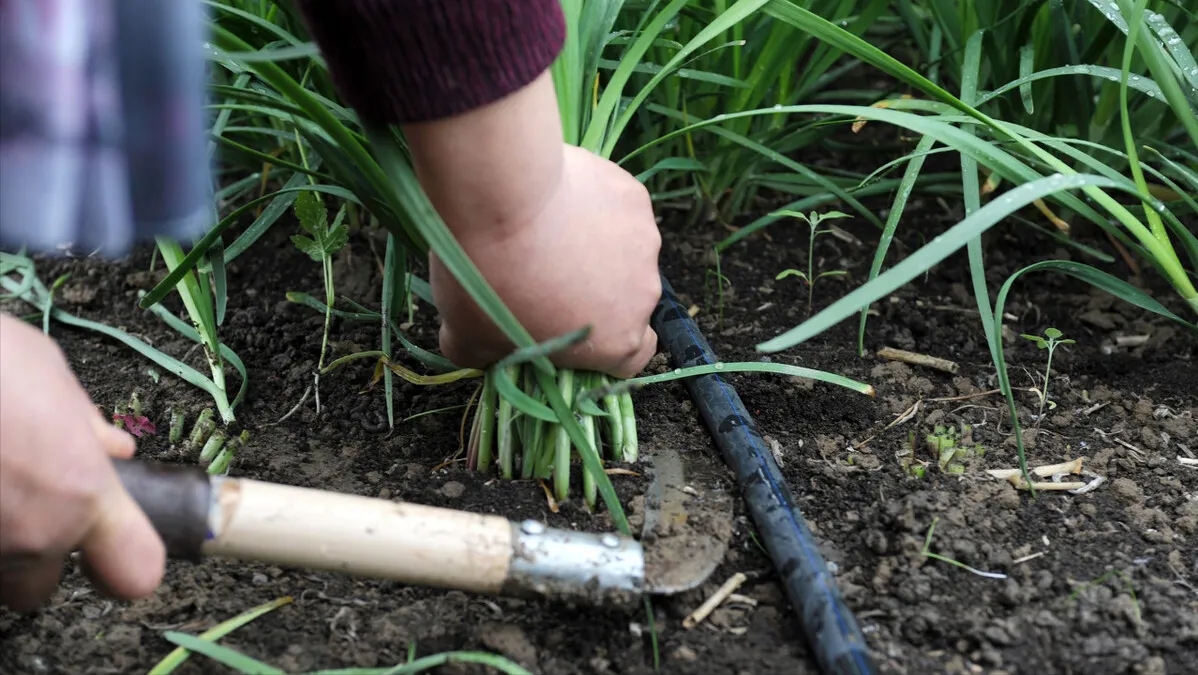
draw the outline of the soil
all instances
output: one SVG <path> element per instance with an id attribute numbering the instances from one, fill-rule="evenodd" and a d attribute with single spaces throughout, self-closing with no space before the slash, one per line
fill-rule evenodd
<path id="1" fill-rule="evenodd" d="M 1016 284 L 1007 303 L 1006 344 L 1032 466 L 1083 458 L 1085 474 L 1064 480 L 1103 481 L 1090 492 L 1039 491 L 1035 498 L 984 471 L 1018 466 L 1009 421 L 996 381 L 971 295 L 967 261 L 963 252 L 873 307 L 862 356 L 857 355 L 855 319 L 769 359 L 837 372 L 874 385 L 873 399 L 838 387 L 769 375 L 728 376 L 774 447 L 786 477 L 868 639 L 881 673 L 1152 674 L 1198 673 L 1198 469 L 1180 462 L 1198 452 L 1198 337 L 1070 279 L 1041 273 Z M 293 601 L 235 631 L 221 643 L 293 673 L 332 668 L 390 666 L 408 657 L 461 649 L 495 651 L 548 675 L 652 673 L 654 652 L 646 616 L 432 590 L 257 564 L 208 560 L 200 564 L 174 563 L 156 595 L 137 602 L 114 602 L 94 592 L 73 562 L 51 604 L 33 615 L 0 614 L 0 671 L 16 673 L 145 673 L 174 647 L 161 636 L 168 629 L 196 634 L 259 604 L 287 596 Z M 584 530 L 610 531 L 610 519 L 567 502 L 554 514 L 537 484 L 493 480 L 444 461 L 459 452 L 461 408 L 473 391 L 470 381 L 432 388 L 398 383 L 394 396 L 397 425 L 388 431 L 381 387 L 366 390 L 373 364 L 357 361 L 321 378 L 319 416 L 311 396 L 286 420 L 311 385 L 324 318 L 285 299 L 287 290 L 320 294 L 320 270 L 288 242 L 282 226 L 229 267 L 231 302 L 221 336 L 249 368 L 250 387 L 238 420 L 253 436 L 231 470 L 235 476 L 495 514 Z M 694 675 L 798 675 L 817 672 L 799 624 L 738 501 L 733 543 L 719 568 L 704 587 L 654 606 L 661 672 Z M 729 286 L 716 296 L 709 250 L 728 230 L 715 223 L 690 226 L 666 212 L 662 268 L 724 362 L 758 359 L 754 345 L 800 323 L 809 311 L 806 288 L 797 278 L 773 279 L 781 270 L 806 264 L 806 226 L 778 224 L 723 253 L 720 264 Z M 137 390 L 160 433 L 141 438 L 139 457 L 182 462 L 166 438 L 170 407 L 186 409 L 189 422 L 207 403 L 200 391 L 166 374 L 151 375 L 148 361 L 111 340 L 56 324 L 53 331 L 95 402 L 109 411 Z M 57 295 L 63 309 L 122 328 L 199 367 L 199 353 L 155 318 L 136 309 L 137 292 L 153 284 L 148 250 L 115 264 L 79 259 L 40 262 L 41 278 L 73 275 Z M 641 442 L 716 453 L 696 410 L 678 382 L 636 393 Z M 813 298 L 823 308 L 865 278 L 877 232 L 838 220 L 860 243 L 824 236 L 816 244 L 817 267 L 849 272 L 819 280 Z M 991 288 L 1036 258 L 1080 257 L 1029 227 L 1003 227 L 985 243 Z M 377 308 L 378 243 L 358 234 L 336 265 L 338 293 Z M 912 203 L 889 261 L 904 256 L 960 218 L 932 199 Z M 925 440 L 938 424 L 962 429 L 975 452 L 959 475 L 941 471 Z M 1016 336 L 1050 326 L 1077 340 L 1054 352 L 1049 410 L 1036 422 L 1045 352 Z M 683 629 L 682 619 L 737 571 L 749 576 L 738 601 L 723 605 L 694 630 Z M 332 321 L 331 356 L 378 348 L 378 333 L 371 324 Z M 877 357 L 883 346 L 950 359 L 960 367 L 954 375 Z M 435 316 L 421 305 L 410 334 L 421 346 L 435 346 Z M 645 489 L 643 478 L 613 476 L 626 505 Z M 1003 578 L 990 578 L 921 554 L 934 522 L 930 551 Z M 1178 314 L 1185 309 L 1153 278 L 1144 287 Z M 224 672 L 212 662 L 193 656 L 177 673 Z M 482 673 L 481 667 L 451 663 L 439 673 Z M 1116 346 L 1116 336 L 1148 336 L 1135 346 Z M 1121 278 L 1132 276 L 1121 262 L 1101 266 Z M 1082 233 L 1081 240 L 1111 251 L 1104 239 Z"/>

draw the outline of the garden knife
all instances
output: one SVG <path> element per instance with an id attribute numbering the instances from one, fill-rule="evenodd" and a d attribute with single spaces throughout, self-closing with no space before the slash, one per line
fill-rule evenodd
<path id="1" fill-rule="evenodd" d="M 568 603 L 634 609 L 645 595 L 671 595 L 697 587 L 706 580 L 722 560 L 731 529 L 731 497 L 716 493 L 700 511 L 711 515 L 696 520 L 702 530 L 691 532 L 679 493 L 694 501 L 681 483 L 683 466 L 676 453 L 662 452 L 651 458 L 660 468 L 646 497 L 646 523 L 641 540 L 613 533 L 587 533 L 548 527 L 536 520 L 514 522 L 502 517 L 225 476 L 211 476 L 197 466 L 114 460 L 123 484 L 148 517 L 166 545 L 169 558 L 197 562 L 206 556 L 274 564 L 294 568 L 338 572 L 355 576 L 490 595 L 545 599 Z M 718 517 L 724 507 L 727 521 Z"/>

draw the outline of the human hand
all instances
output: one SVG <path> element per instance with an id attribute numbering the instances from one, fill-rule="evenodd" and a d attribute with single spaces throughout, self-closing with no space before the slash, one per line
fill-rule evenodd
<path id="1" fill-rule="evenodd" d="M 0 549 L 0 604 L 17 611 L 28 611 L 44 603 L 57 588 L 65 559 L 74 549 L 82 550 L 85 572 L 102 591 L 121 600 L 152 594 L 164 575 L 165 547 L 146 517 L 124 489 L 112 465 L 112 457 L 131 458 L 135 450 L 133 438 L 106 421 L 75 378 L 57 345 L 35 328 L 7 314 L 0 314 Z"/>
<path id="2" fill-rule="evenodd" d="M 556 184 L 541 208 L 507 227 L 475 227 L 459 238 L 464 249 L 503 301 L 538 342 L 591 325 L 587 339 L 552 357 L 558 366 L 605 372 L 625 379 L 640 372 L 656 351 L 657 337 L 648 320 L 661 295 L 658 261 L 661 239 L 647 188 L 619 166 L 581 148 L 565 145 Z M 440 346 L 447 358 L 462 367 L 485 367 L 515 348 L 470 298 L 436 256 L 432 254 L 430 278 L 434 298 L 442 318 Z"/>
<path id="3" fill-rule="evenodd" d="M 655 353 L 657 338 L 648 321 L 660 296 L 661 284 L 657 265 L 661 239 L 647 189 L 621 167 L 564 141 L 552 74 L 547 70 L 527 86 L 498 101 L 455 117 L 405 126 L 404 131 L 422 187 L 444 221 L 483 276 L 538 343 L 590 326 L 588 339 L 551 356 L 562 367 L 603 372 L 623 378 L 635 376 Z M 435 255 L 430 256 L 430 283 L 441 319 L 440 346 L 447 358 L 463 367 L 487 367 L 515 349 L 468 295 Z"/>

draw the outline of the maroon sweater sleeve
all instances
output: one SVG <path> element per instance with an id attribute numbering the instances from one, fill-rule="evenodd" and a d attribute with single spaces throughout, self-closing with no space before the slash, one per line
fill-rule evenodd
<path id="1" fill-rule="evenodd" d="M 296 0 L 296 5 L 327 63 L 341 96 L 366 121 L 377 124 L 411 123 L 454 116 L 496 101 L 528 84 L 550 66 L 564 43 L 566 28 L 559 0 Z"/>

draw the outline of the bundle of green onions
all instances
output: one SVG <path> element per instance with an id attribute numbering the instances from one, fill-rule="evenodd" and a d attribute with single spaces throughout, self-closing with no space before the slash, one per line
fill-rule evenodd
<path id="1" fill-rule="evenodd" d="M 536 379 L 533 364 L 501 363 L 487 371 L 471 429 L 468 448 L 468 467 L 487 473 L 495 464 L 502 478 L 552 479 L 555 500 L 563 501 L 569 498 L 573 459 L 581 456 L 550 406 Z M 630 392 L 615 385 L 608 376 L 593 372 L 558 369 L 556 381 L 561 395 L 572 408 L 591 447 L 603 461 L 603 447 L 608 449 L 607 460 L 631 463 L 637 461 L 638 451 L 636 421 Z M 584 465 L 582 469 L 582 486 L 586 504 L 593 509 L 599 496 L 596 478 Z"/>
<path id="2" fill-rule="evenodd" d="M 606 475 L 601 477 L 606 447 L 608 460 L 632 464 L 638 460 L 638 436 L 631 391 L 649 385 L 705 375 L 756 372 L 789 376 L 830 383 L 873 397 L 873 386 L 825 371 L 771 362 L 750 362 L 702 364 L 618 381 L 601 373 L 555 368 L 537 363 L 545 357 L 585 338 L 588 328 L 519 349 L 485 370 L 462 368 L 427 376 L 412 372 L 378 351 L 360 352 L 338 358 L 325 367 L 322 374 L 354 359 L 378 358 L 371 382 L 373 386 L 387 370 L 416 385 L 429 386 L 446 384 L 463 379 L 483 378 L 469 437 L 467 457 L 468 468 L 489 473 L 495 466 L 503 479 L 552 479 L 554 499 L 560 502 L 569 499 L 573 458 L 582 459 L 582 487 L 587 506 L 593 509 L 601 493 L 609 505 L 616 498 Z M 427 359 L 428 355 L 417 348 L 410 351 Z M 574 416 L 559 418 L 555 408 Z"/>

